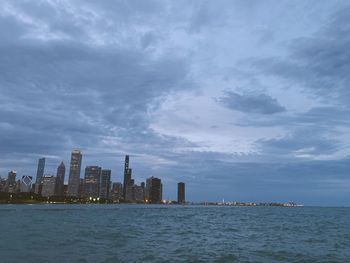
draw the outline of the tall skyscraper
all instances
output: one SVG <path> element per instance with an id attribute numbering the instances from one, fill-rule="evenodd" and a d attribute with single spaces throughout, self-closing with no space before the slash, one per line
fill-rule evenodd
<path id="1" fill-rule="evenodd" d="M 52 175 L 44 175 L 42 179 L 42 189 L 41 194 L 43 197 L 47 197 L 54 196 L 55 194 L 56 177 Z"/>
<path id="2" fill-rule="evenodd" d="M 131 181 L 132 171 L 129 167 L 129 155 L 127 155 L 125 156 L 124 173 L 123 191 L 123 198 L 126 199 L 126 194 L 127 188 L 131 185 Z"/>
<path id="3" fill-rule="evenodd" d="M 181 182 L 179 182 L 178 185 L 178 196 L 177 200 L 179 204 L 184 204 L 185 202 L 185 183 Z"/>
<path id="4" fill-rule="evenodd" d="M 160 179 L 152 176 L 153 177 L 147 178 L 146 183 L 146 198 L 149 203 L 160 203 L 162 200 L 162 184 Z"/>
<path id="5" fill-rule="evenodd" d="M 101 173 L 100 193 L 100 197 L 102 198 L 106 198 L 106 199 L 110 198 L 110 187 L 111 181 L 110 183 L 111 177 L 111 170 L 102 170 Z"/>
<path id="6" fill-rule="evenodd" d="M 21 177 L 23 178 L 22 179 L 20 183 L 20 192 L 30 192 L 32 187 L 32 178 L 33 180 L 32 176 L 29 176 L 25 175 Z"/>
<path id="7" fill-rule="evenodd" d="M 41 189 L 42 179 L 43 175 L 44 177 L 45 162 L 45 158 L 40 158 L 38 162 L 37 172 L 35 184 L 35 193 L 40 194 L 41 194 L 40 189 Z"/>
<path id="8" fill-rule="evenodd" d="M 99 193 L 101 176 L 101 167 L 95 166 L 87 166 L 85 169 L 84 188 L 84 196 L 88 198 L 90 197 L 95 198 L 99 197 Z"/>
<path id="9" fill-rule="evenodd" d="M 65 166 L 63 162 L 63 160 L 59 166 L 58 165 L 56 176 L 56 186 L 55 195 L 58 196 L 63 196 L 64 194 L 64 186 L 65 170 Z"/>
<path id="10" fill-rule="evenodd" d="M 82 154 L 82 152 L 78 150 L 73 150 L 71 156 L 70 168 L 68 186 L 68 196 L 78 197 L 79 193 L 80 174 L 81 170 Z"/>
<path id="11" fill-rule="evenodd" d="M 119 202 L 119 200 L 123 198 L 123 188 L 121 183 L 119 182 L 115 182 L 117 183 L 113 183 L 112 186 L 111 197 L 114 202 Z"/>
<path id="12" fill-rule="evenodd" d="M 6 191 L 9 193 L 14 193 L 16 189 L 16 178 L 17 172 L 13 170 L 9 172 L 8 175 L 6 186 Z"/>

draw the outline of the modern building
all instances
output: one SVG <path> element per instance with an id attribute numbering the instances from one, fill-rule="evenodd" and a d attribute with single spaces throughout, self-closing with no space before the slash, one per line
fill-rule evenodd
<path id="1" fill-rule="evenodd" d="M 111 174 L 111 170 L 105 170 L 105 169 L 101 171 L 101 175 L 100 190 L 100 197 L 102 198 L 109 199 L 110 197 Z"/>
<path id="2" fill-rule="evenodd" d="M 9 172 L 8 175 L 6 186 L 6 192 L 10 193 L 14 193 L 16 190 L 16 178 L 17 172 L 13 170 Z"/>
<path id="3" fill-rule="evenodd" d="M 20 183 L 20 192 L 31 192 L 33 180 L 32 176 L 29 176 L 25 175 L 21 177 L 23 178 L 22 179 Z"/>
<path id="4" fill-rule="evenodd" d="M 45 158 L 40 158 L 38 161 L 37 171 L 35 185 L 35 193 L 40 194 L 41 194 L 40 190 L 42 185 L 42 177 L 44 176 L 45 164 Z"/>
<path id="5" fill-rule="evenodd" d="M 56 183 L 56 177 L 52 175 L 45 175 L 42 179 L 42 188 L 41 195 L 44 197 L 48 197 L 53 196 L 55 195 Z"/>
<path id="6" fill-rule="evenodd" d="M 133 197 L 134 201 L 139 202 L 144 202 L 144 189 L 143 187 L 138 185 L 134 185 L 133 190 Z"/>
<path id="7" fill-rule="evenodd" d="M 80 180 L 79 186 L 78 195 L 79 198 L 83 198 L 84 196 L 84 183 L 85 179 L 83 178 L 78 179 Z"/>
<path id="8" fill-rule="evenodd" d="M 7 180 L 3 178 L 0 177 L 0 192 L 5 192 L 6 190 L 6 186 Z"/>
<path id="9" fill-rule="evenodd" d="M 64 196 L 64 186 L 65 170 L 65 166 L 63 162 L 63 160 L 59 166 L 58 165 L 56 176 L 56 184 L 55 195 L 58 196 Z"/>
<path id="10" fill-rule="evenodd" d="M 145 192 L 146 192 L 145 198 L 147 203 L 161 203 L 162 199 L 162 184 L 160 179 L 152 176 L 153 177 L 147 178 L 146 183 L 146 188 Z"/>
<path id="11" fill-rule="evenodd" d="M 184 204 L 185 202 L 185 183 L 181 182 L 179 182 L 178 185 L 178 191 L 177 200 L 179 204 Z"/>
<path id="12" fill-rule="evenodd" d="M 99 197 L 99 193 L 101 176 L 101 167 L 97 166 L 88 166 L 85 168 L 84 187 L 84 197 L 89 198 L 95 198 Z"/>
<path id="13" fill-rule="evenodd" d="M 77 197 L 79 196 L 80 173 L 81 172 L 82 152 L 78 150 L 73 150 L 71 154 L 71 158 L 69 175 L 68 188 L 68 196 Z"/>
<path id="14" fill-rule="evenodd" d="M 123 187 L 122 183 L 118 182 L 116 182 L 112 184 L 111 195 L 112 200 L 115 202 L 119 202 L 120 199 L 123 199 Z"/>
<path id="15" fill-rule="evenodd" d="M 134 184 L 132 182 L 131 176 L 132 178 L 132 170 L 133 169 L 129 168 L 129 155 L 126 155 L 125 157 L 124 170 L 124 174 L 123 191 L 123 197 L 125 201 L 126 199 L 127 189 L 130 185 Z"/>

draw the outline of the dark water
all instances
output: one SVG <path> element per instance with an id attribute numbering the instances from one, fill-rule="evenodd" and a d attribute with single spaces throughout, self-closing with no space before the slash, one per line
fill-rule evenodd
<path id="1" fill-rule="evenodd" d="M 114 205 L 45 205 L 25 206 L 19 205 L 1 205 L 0 210 L 0 262 L 350 262 L 350 208 L 316 208 L 311 207 L 291 208 L 267 207 L 230 207 L 158 206 Z"/>

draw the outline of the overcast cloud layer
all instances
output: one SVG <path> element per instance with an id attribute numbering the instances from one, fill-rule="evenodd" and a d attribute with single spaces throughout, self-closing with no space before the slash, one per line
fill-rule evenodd
<path id="1" fill-rule="evenodd" d="M 270 201 L 292 201 L 315 205 L 350 205 L 350 4 L 346 1 L 153 1 L 71 1 L 1 1 L 0 9 L 0 176 L 6 177 L 8 170 L 15 169 L 20 174 L 36 175 L 37 158 L 47 157 L 46 173 L 53 175 L 62 159 L 68 167 L 71 149 L 76 148 L 83 150 L 83 165 L 98 165 L 112 170 L 112 181 L 122 181 L 123 155 L 130 154 L 135 179 L 138 183 L 150 176 L 159 176 L 164 182 L 164 198 L 176 199 L 176 182 L 186 181 L 187 199 L 195 201 L 205 200 Z"/>

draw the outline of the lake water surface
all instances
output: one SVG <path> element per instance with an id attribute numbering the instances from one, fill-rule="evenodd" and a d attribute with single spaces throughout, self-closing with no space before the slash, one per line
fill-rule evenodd
<path id="1" fill-rule="evenodd" d="M 290 208 L 276 207 L 230 207 L 208 206 L 104 205 L 0 205 L 0 262 L 147 262 L 350 262 L 350 208 L 329 208 L 307 207 Z"/>

